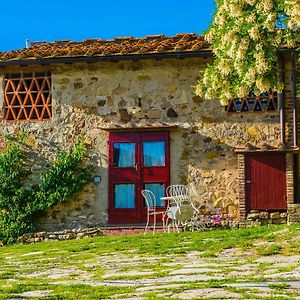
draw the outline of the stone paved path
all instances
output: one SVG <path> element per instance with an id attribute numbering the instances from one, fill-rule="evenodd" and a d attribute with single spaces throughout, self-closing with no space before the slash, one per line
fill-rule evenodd
<path id="1" fill-rule="evenodd" d="M 255 256 L 235 251 L 226 251 L 215 257 L 202 257 L 200 252 L 192 252 L 185 255 L 175 255 L 148 257 L 133 256 L 132 254 L 110 254 L 102 257 L 94 264 L 86 264 L 85 267 L 103 268 L 104 274 L 100 280 L 95 280 L 87 273 L 74 269 L 65 270 L 56 268 L 43 273 L 39 272 L 32 272 L 25 276 L 31 277 L 45 276 L 51 279 L 63 279 L 66 275 L 78 277 L 75 279 L 54 281 L 53 284 L 62 284 L 67 285 L 80 283 L 92 286 L 135 287 L 135 292 L 130 295 L 126 293 L 112 297 L 118 299 L 149 299 L 149 295 L 165 298 L 178 299 L 293 299 L 300 299 L 300 256 L 271 256 L 255 258 Z M 20 294 L 21 297 L 31 298 L 51 295 L 51 291 L 39 291 Z"/>
<path id="2" fill-rule="evenodd" d="M 19 299 L 38 299 L 51 297 L 52 292 L 51 285 L 75 285 L 82 284 L 93 287 L 119 287 L 124 288 L 124 293 L 112 295 L 109 299 L 209 299 L 300 299 L 300 255 L 289 256 L 277 255 L 260 257 L 250 252 L 241 252 L 235 249 L 229 249 L 222 252 L 217 257 L 205 257 L 202 252 L 195 251 L 184 254 L 156 256 L 142 256 L 132 252 L 124 253 L 109 253 L 97 256 L 97 261 L 92 262 L 83 260 L 77 265 L 66 267 L 53 263 L 49 269 L 37 268 L 35 264 L 42 262 L 44 258 L 42 253 L 34 253 L 38 258 L 31 262 L 28 258 L 30 253 L 23 256 L 24 262 L 20 256 L 17 261 L 12 257 L 6 257 L 7 261 L 17 264 L 20 270 L 19 279 L 30 280 L 49 279 L 48 288 L 44 290 L 38 289 L 34 291 L 19 293 Z M 129 293 L 125 291 L 126 286 L 133 288 L 134 292 Z M 51 262 L 51 257 L 46 259 Z M 98 272 L 98 276 L 94 275 Z M 14 279 L 10 279 L 12 283 Z"/>

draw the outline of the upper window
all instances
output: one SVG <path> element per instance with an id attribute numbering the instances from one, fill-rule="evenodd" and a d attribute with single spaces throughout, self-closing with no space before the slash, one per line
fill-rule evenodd
<path id="1" fill-rule="evenodd" d="M 258 96 L 256 96 L 252 93 L 249 94 L 248 97 L 232 99 L 230 100 L 228 105 L 225 108 L 227 113 L 228 112 L 253 112 L 264 111 L 262 112 L 269 111 L 275 111 L 277 108 L 277 94 L 276 92 L 268 91 L 270 92 L 265 92 L 261 94 Z"/>
<path id="2" fill-rule="evenodd" d="M 113 146 L 114 151 L 113 154 L 113 166 L 116 167 L 134 167 L 135 163 L 135 143 L 114 143 Z"/>
<path id="3" fill-rule="evenodd" d="M 143 142 L 143 158 L 144 166 L 146 167 L 161 166 L 165 166 L 165 145 L 164 141 L 159 141 L 155 142 L 151 141 L 153 142 Z"/>
<path id="4" fill-rule="evenodd" d="M 52 114 L 51 99 L 51 76 L 50 72 L 43 72 L 41 73 L 25 73 L 9 74 L 5 75 L 3 87 L 4 91 L 3 119 L 10 121 L 27 120 L 41 120 L 50 119 Z"/>

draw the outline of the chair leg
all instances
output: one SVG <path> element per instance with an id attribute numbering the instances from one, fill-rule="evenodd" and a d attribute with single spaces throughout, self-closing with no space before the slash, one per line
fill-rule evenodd
<path id="1" fill-rule="evenodd" d="M 179 228 L 177 220 L 176 219 L 174 220 L 175 222 L 174 221 L 177 233 L 179 233 Z"/>
<path id="2" fill-rule="evenodd" d="M 175 232 L 175 219 L 172 219 L 172 222 L 173 232 Z"/>
<path id="3" fill-rule="evenodd" d="M 148 229 L 149 221 L 149 213 L 147 213 L 147 219 L 146 228 L 145 226 L 144 234 L 146 234 Z"/>
<path id="4" fill-rule="evenodd" d="M 166 232 L 170 233 L 168 232 L 170 232 L 170 227 L 171 225 L 169 220 L 170 220 L 169 216 L 168 215 L 165 222 Z"/>
<path id="5" fill-rule="evenodd" d="M 153 235 L 155 233 L 156 225 L 156 215 L 155 212 L 153 216 L 154 216 L 153 230 Z"/>

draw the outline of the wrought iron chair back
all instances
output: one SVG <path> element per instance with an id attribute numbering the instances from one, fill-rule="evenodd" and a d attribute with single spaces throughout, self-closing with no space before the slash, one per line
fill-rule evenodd
<path id="1" fill-rule="evenodd" d="M 156 198 L 153 192 L 149 190 L 142 190 L 141 192 L 143 197 L 144 197 L 146 203 L 147 209 L 147 210 L 154 211 L 156 210 L 155 203 L 156 205 Z"/>
<path id="2" fill-rule="evenodd" d="M 147 209 L 147 222 L 145 228 L 145 232 L 146 234 L 149 226 L 150 218 L 150 216 L 153 215 L 153 234 L 154 234 L 156 227 L 156 217 L 158 214 L 162 214 L 163 228 L 165 230 L 164 220 L 165 214 L 165 212 L 159 211 L 157 213 L 156 208 L 156 198 L 153 192 L 149 190 L 142 190 L 141 193 L 145 200 Z"/>
<path id="3" fill-rule="evenodd" d="M 179 206 L 183 204 L 185 202 L 189 202 L 190 200 L 189 188 L 185 185 L 171 185 L 170 188 L 169 193 L 170 191 L 170 196 L 176 201 Z"/>

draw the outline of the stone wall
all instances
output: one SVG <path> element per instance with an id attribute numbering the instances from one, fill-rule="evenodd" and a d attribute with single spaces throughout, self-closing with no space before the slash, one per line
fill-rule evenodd
<path id="1" fill-rule="evenodd" d="M 258 146 L 267 143 L 273 146 L 278 146 L 280 130 L 278 113 L 226 113 L 217 101 L 206 101 L 194 95 L 192 86 L 196 83 L 199 73 L 207 66 L 208 60 L 203 58 L 192 58 L 190 59 L 171 59 L 96 63 L 90 64 L 64 64 L 52 65 L 53 117 L 51 121 L 13 124 L 5 123 L 1 130 L 12 134 L 22 129 L 29 133 L 27 142 L 32 146 L 31 155 L 36 162 L 33 168 L 33 176 L 48 167 L 53 157 L 54 150 L 67 148 L 71 144 L 81 135 L 85 137 L 88 148 L 88 157 L 96 167 L 96 174 L 101 176 L 102 182 L 96 186 L 91 183 L 84 190 L 67 203 L 57 205 L 48 211 L 41 221 L 41 230 L 53 230 L 96 226 L 107 223 L 108 181 L 108 131 L 102 128 L 128 128 L 129 132 L 135 128 L 153 128 L 170 127 L 171 167 L 171 184 L 193 184 L 199 196 L 198 200 L 220 208 L 227 208 L 231 216 L 238 219 L 238 168 L 237 155 L 232 151 L 248 142 Z M 134 114 L 129 113 L 126 108 L 133 105 L 138 105 L 140 100 L 141 112 Z"/>
<path id="2" fill-rule="evenodd" d="M 250 210 L 247 216 L 246 220 L 245 225 L 250 227 L 257 226 L 272 224 L 283 224 L 287 223 L 287 218 L 288 216 L 287 212 L 273 211 L 274 212 L 262 211 Z"/>
<path id="3" fill-rule="evenodd" d="M 100 228 L 85 228 L 83 229 L 72 229 L 60 231 L 52 232 L 41 232 L 31 233 L 25 234 L 18 238 L 17 242 L 20 243 L 24 244 L 35 243 L 45 241 L 54 241 L 65 240 L 78 239 L 99 236 L 103 235 L 102 233 L 102 229 Z"/>
<path id="4" fill-rule="evenodd" d="M 289 224 L 298 223 L 300 222 L 300 204 L 298 203 L 294 203 L 296 204 L 290 204 L 289 203 L 287 212 L 288 214 L 288 218 L 287 220 Z"/>

